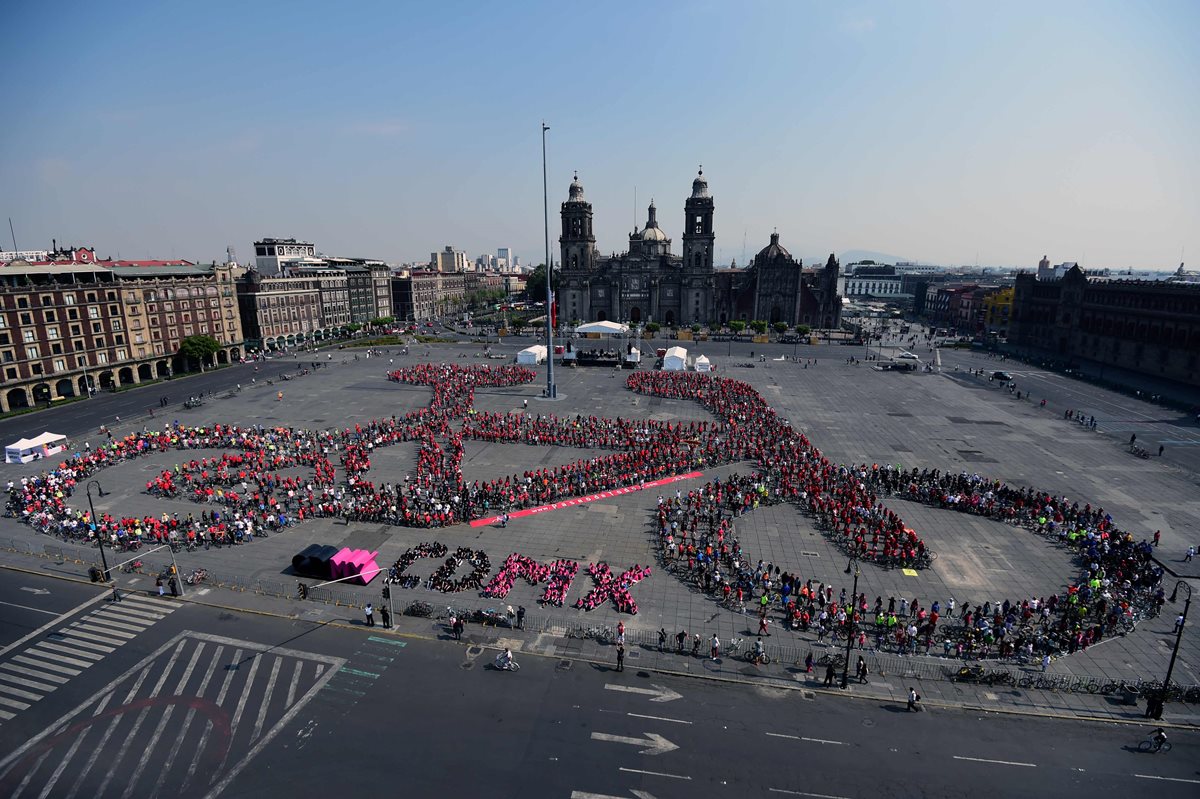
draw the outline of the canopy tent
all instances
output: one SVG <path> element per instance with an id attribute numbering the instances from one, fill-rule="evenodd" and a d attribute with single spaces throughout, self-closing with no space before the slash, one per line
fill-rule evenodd
<path id="1" fill-rule="evenodd" d="M 687 351 L 684 347 L 675 346 L 668 349 L 663 360 L 663 370 L 676 371 L 686 370 L 687 366 Z"/>
<path id="2" fill-rule="evenodd" d="M 695 359 L 694 366 L 696 372 L 707 372 L 711 371 L 711 364 L 708 358 L 704 355 L 700 355 Z"/>
<path id="3" fill-rule="evenodd" d="M 547 355 L 547 347 L 544 345 L 533 345 L 518 352 L 516 362 L 523 365 L 535 365 L 545 362 Z"/>
<path id="4" fill-rule="evenodd" d="M 626 325 L 609 321 L 601 321 L 599 322 L 585 323 L 576 328 L 575 333 L 580 334 L 622 335 L 628 333 L 629 327 Z"/>
<path id="5" fill-rule="evenodd" d="M 33 438 L 24 438 L 6 446 L 6 463 L 27 463 L 33 460 L 53 455 L 65 449 L 67 439 L 65 435 L 48 432 L 44 432 Z"/>

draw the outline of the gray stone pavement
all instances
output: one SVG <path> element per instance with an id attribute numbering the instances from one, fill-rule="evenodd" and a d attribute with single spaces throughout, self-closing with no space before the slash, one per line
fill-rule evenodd
<path id="1" fill-rule="evenodd" d="M 1166 565 L 1179 574 L 1183 531 L 1200 516 L 1200 500 L 1187 476 L 1147 460 L 1133 463 L 1105 437 L 1066 424 L 1008 396 L 937 374 L 902 375 L 842 364 L 850 347 L 802 347 L 801 358 L 817 358 L 814 366 L 772 360 L 746 369 L 747 351 L 726 357 L 723 344 L 706 349 L 721 374 L 750 382 L 830 458 L 842 462 L 884 462 L 973 471 L 1066 494 L 1108 508 L 1120 525 L 1144 534 L 1161 528 Z M 205 600 L 317 617 L 331 608 L 379 600 L 379 581 L 366 588 L 339 586 L 327 594 L 333 605 L 295 602 L 290 556 L 314 542 L 378 549 L 384 566 L 416 542 L 433 540 L 485 550 L 496 569 L 512 551 L 538 559 L 571 558 L 586 564 L 604 559 L 616 572 L 634 564 L 655 564 L 649 521 L 658 491 L 647 490 L 514 520 L 506 528 L 461 526 L 432 530 L 313 521 L 244 546 L 176 555 L 181 569 L 208 568 L 215 584 Z M 1065 553 L 1024 530 L 892 499 L 890 503 L 939 555 L 933 567 L 914 576 L 865 565 L 858 585 L 869 595 L 981 602 L 1048 594 L 1061 589 L 1077 569 Z M 410 357 L 359 358 L 337 353 L 332 367 L 286 383 L 246 385 L 194 411 L 183 421 L 332 427 L 421 407 L 430 391 L 386 382 L 382 375 L 391 363 L 447 360 L 470 364 L 476 347 L 416 347 Z M 519 412 L 526 398 L 529 413 L 587 414 L 668 420 L 706 418 L 706 411 L 692 403 L 639 397 L 624 389 L 623 374 L 600 370 L 556 370 L 561 400 L 540 401 L 541 381 L 513 389 L 479 391 L 475 403 L 484 410 Z M 991 707 L 1135 718 L 1139 712 L 1104 697 L 1015 689 L 986 689 L 941 681 L 950 663 L 940 658 L 879 658 L 877 667 L 887 674 L 854 691 L 905 691 L 904 674 L 920 676 L 926 698 Z M 775 506 L 739 518 L 738 535 L 748 553 L 815 580 L 850 589 L 844 557 L 792 506 Z M 462 608 L 526 606 L 532 631 L 518 636 L 523 645 L 551 654 L 605 660 L 612 651 L 591 641 L 561 638 L 567 625 L 615 624 L 619 617 L 607 606 L 591 613 L 536 606 L 542 589 L 519 582 L 504 601 L 397 588 L 393 601 L 397 609 L 416 599 Z M 751 638 L 752 624 L 656 569 L 654 575 L 631 589 L 642 612 L 625 619 L 632 640 L 652 642 L 657 629 Z M 1108 679 L 1162 678 L 1173 641 L 1169 614 L 1141 625 L 1138 631 L 1052 663 L 1051 670 Z M 768 644 L 778 664 L 763 670 L 743 663 L 697 660 L 633 648 L 641 666 L 738 680 L 763 679 L 811 687 L 793 664 L 808 651 L 824 651 L 811 638 L 774 628 Z M 109 493 L 96 506 L 124 513 L 196 512 L 203 508 L 186 501 L 157 499 L 141 492 L 147 478 L 176 461 L 173 455 L 160 455 L 115 467 L 97 475 Z M 462 469 L 467 480 L 488 479 L 588 457 L 593 451 L 476 443 L 468 444 Z M 7 519 L 0 520 L 0 549 L 5 563 L 81 575 L 96 553 L 61 545 Z M 396 481 L 415 468 L 416 447 L 409 443 L 376 452 L 369 480 Z M 1200 644 L 1192 617 L 1174 674 L 1177 683 L 1200 683 Z M 683 491 L 718 474 L 750 470 L 746 464 L 715 469 L 669 488 Z M 568 606 L 592 586 L 583 568 L 568 594 Z M 1197 708 L 1175 705 L 1168 712 L 1176 720 L 1200 718 Z M 21 554 L 30 550 L 44 555 L 47 544 L 63 552 L 66 562 Z M 404 620 L 404 629 L 429 633 L 429 621 Z M 0 480 L 37 469 L 6 466 Z M 418 562 L 410 571 L 426 577 L 434 565 Z M 155 566 L 160 554 L 144 558 Z"/>

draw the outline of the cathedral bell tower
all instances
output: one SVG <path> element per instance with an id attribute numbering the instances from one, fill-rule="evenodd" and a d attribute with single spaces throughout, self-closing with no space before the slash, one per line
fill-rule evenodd
<path id="1" fill-rule="evenodd" d="M 684 323 L 707 323 L 712 314 L 711 302 L 715 235 L 713 228 L 714 203 L 701 168 L 693 182 L 691 195 L 685 203 L 685 220 L 682 241 L 683 278 L 683 302 L 681 308 L 681 317 Z"/>
<path id="2" fill-rule="evenodd" d="M 593 268 L 593 261 L 596 241 L 593 230 L 593 214 L 591 204 L 585 200 L 583 187 L 576 172 L 574 179 L 569 188 L 569 199 L 561 205 L 560 268 L 568 272 L 589 271 Z"/>

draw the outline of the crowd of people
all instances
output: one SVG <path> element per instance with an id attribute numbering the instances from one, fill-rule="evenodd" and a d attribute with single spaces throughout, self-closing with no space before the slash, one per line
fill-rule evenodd
<path id="1" fill-rule="evenodd" d="M 523 579 L 531 585 L 547 584 L 544 592 L 539 600 L 539 604 L 563 607 L 566 594 L 578 573 L 579 565 L 575 560 L 557 559 L 547 565 L 518 553 L 512 553 L 480 594 L 485 597 L 506 598 L 518 579 Z"/>
<path id="2" fill-rule="evenodd" d="M 502 388 L 532 382 L 535 372 L 520 366 L 423 364 L 387 372 L 390 381 L 430 387 L 433 400 L 423 408 L 338 429 L 314 431 L 290 427 L 164 424 L 162 430 L 135 432 L 65 458 L 54 470 L 26 478 L 10 488 L 7 510 L 40 531 L 95 538 L 126 548 L 141 542 L 233 543 L 310 518 L 330 517 L 417 527 L 438 527 L 743 459 L 758 464 L 753 475 L 735 475 L 660 504 L 658 512 L 664 558 L 686 566 L 687 576 L 735 605 L 753 599 L 797 629 L 851 629 L 864 638 L 869 607 L 865 596 L 847 599 L 765 563 L 752 568 L 732 533 L 735 518 L 763 503 L 791 502 L 812 515 L 850 556 L 888 566 L 922 567 L 930 562 L 928 547 L 881 499 L 889 495 L 1041 529 L 1076 550 L 1083 565 L 1081 580 L 1064 596 L 989 603 L 973 608 L 954 649 L 1015 653 L 1034 641 L 1083 646 L 1110 634 L 1127 615 L 1161 600 L 1161 572 L 1150 561 L 1151 545 L 1117 528 L 1105 511 L 1030 488 L 1017 488 L 974 474 L 831 463 L 745 382 L 695 373 L 633 372 L 626 387 L 644 395 L 699 402 L 716 420 L 672 423 L 582 416 L 560 418 L 547 414 L 477 412 L 473 407 L 475 387 Z M 169 452 L 181 453 L 181 462 L 146 483 L 148 494 L 189 499 L 204 506 L 200 516 L 91 514 L 67 504 L 80 482 L 98 470 L 130 459 Z M 488 481 L 465 482 L 461 467 L 466 440 L 612 450 L 608 453 Z M 933 645 L 941 613 L 914 603 L 898 615 L 873 613 L 872 632 L 907 648 Z M 650 572 L 637 565 L 617 577 L 604 563 L 590 568 L 596 585 L 576 606 L 587 609 L 611 600 L 622 611 L 637 612 L 628 588 Z M 402 442 L 419 443 L 416 474 L 377 485 L 368 479 L 374 449 Z M 479 572 L 478 556 L 455 553 L 453 568 L 436 581 L 440 589 L 482 588 L 491 567 Z M 512 556 L 488 588 L 500 591 L 520 577 L 546 579 Z M 545 601 L 560 605 L 575 574 L 553 566 Z M 473 563 L 472 573 L 458 581 L 452 576 L 463 560 Z M 226 450 L 219 455 L 195 456 L 202 449 Z M 419 550 L 414 557 L 446 557 Z M 1033 626 L 1042 632 L 1013 635 Z"/>

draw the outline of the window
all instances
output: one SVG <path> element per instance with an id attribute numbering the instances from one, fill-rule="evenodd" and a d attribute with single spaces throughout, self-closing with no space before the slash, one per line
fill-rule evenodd
<path id="1" fill-rule="evenodd" d="M 92 333 L 97 334 L 102 332 L 102 324 L 99 322 L 92 322 Z"/>
<path id="2" fill-rule="evenodd" d="M 77 339 L 72 342 L 72 350 L 78 352 L 86 350 L 85 344 L 83 339 Z"/>
<path id="3" fill-rule="evenodd" d="M 45 322 L 52 322 L 57 321 L 54 310 L 49 310 L 44 312 Z"/>
<path id="4" fill-rule="evenodd" d="M 6 317 L 2 314 L 0 314 L 0 328 L 3 328 L 7 326 L 7 324 Z"/>
<path id="5" fill-rule="evenodd" d="M 76 299 L 75 295 L 71 294 L 66 294 L 63 299 L 65 305 L 71 306 L 76 304 Z"/>
<path id="6" fill-rule="evenodd" d="M 31 329 L 24 329 L 23 332 L 23 340 L 27 343 L 36 341 L 36 332 Z"/>
<path id="7" fill-rule="evenodd" d="M 18 297 L 17 302 L 17 308 L 29 308 L 28 300 L 26 297 Z"/>
<path id="8" fill-rule="evenodd" d="M 127 359 L 127 350 L 123 348 L 116 350 L 116 359 L 119 361 L 123 361 Z"/>
<path id="9" fill-rule="evenodd" d="M 119 315 L 119 311 L 118 306 L 114 305 L 109 305 L 109 315 L 114 317 Z"/>
<path id="10" fill-rule="evenodd" d="M 85 296 L 88 303 L 92 303 L 96 302 L 96 296 L 95 292 L 87 292 Z"/>
<path id="11" fill-rule="evenodd" d="M 51 350 L 52 354 L 63 354 L 63 347 L 61 343 L 51 343 Z"/>
<path id="12" fill-rule="evenodd" d="M 100 319 L 100 310 L 98 306 L 88 306 L 88 318 L 93 319 Z"/>
<path id="13" fill-rule="evenodd" d="M 101 351 L 96 353 L 96 359 L 98 364 L 104 364 L 108 363 L 108 357 L 107 352 Z"/>
<path id="14" fill-rule="evenodd" d="M 114 343 L 121 344 L 125 343 L 125 339 L 123 334 L 114 334 Z"/>
<path id="15" fill-rule="evenodd" d="M 97 337 L 92 341 L 93 348 L 102 348 L 106 346 L 105 338 L 101 337 Z"/>
<path id="16" fill-rule="evenodd" d="M 39 375 L 43 374 L 43 368 L 41 363 L 36 362 L 30 365 L 30 370 L 32 374 Z"/>
<path id="17" fill-rule="evenodd" d="M 12 349 L 7 349 L 0 352 L 0 360 L 6 363 L 11 363 L 15 361 L 14 353 Z"/>
<path id="18" fill-rule="evenodd" d="M 117 298 L 117 293 L 111 290 L 106 292 L 106 298 L 110 301 L 115 301 Z"/>
<path id="19" fill-rule="evenodd" d="M 0 333 L 0 345 L 7 345 L 11 343 L 10 339 L 10 335 L 7 333 Z"/>
<path id="20" fill-rule="evenodd" d="M 77 309 L 71 308 L 73 309 L 68 309 L 68 320 L 75 320 L 79 318 Z"/>
<path id="21" fill-rule="evenodd" d="M 43 295 L 40 297 L 40 301 L 43 306 L 51 306 L 55 304 L 54 299 L 52 295 Z"/>
<path id="22" fill-rule="evenodd" d="M 110 323 L 111 329 L 116 330 L 122 330 L 122 324 L 120 318 L 113 318 Z"/>
<path id="23" fill-rule="evenodd" d="M 144 342 L 144 336 L 140 333 L 135 333 L 134 339 L 134 343 L 140 344 Z"/>
<path id="24" fill-rule="evenodd" d="M 56 339 L 60 338 L 59 328 L 57 326 L 54 326 L 46 328 L 47 338 L 50 339 Z"/>
<path id="25" fill-rule="evenodd" d="M 67 370 L 66 361 L 65 359 L 55 359 L 53 362 L 54 370 L 57 372 L 64 372 Z"/>
<path id="26" fill-rule="evenodd" d="M 39 349 L 35 344 L 30 346 L 26 347 L 26 357 L 29 359 L 36 359 L 40 357 L 40 353 Z"/>
<path id="27" fill-rule="evenodd" d="M 32 315 L 28 313 L 21 313 L 19 316 L 21 325 L 32 325 L 33 323 Z"/>
<path id="28" fill-rule="evenodd" d="M 86 355 L 80 355 L 76 357 L 76 366 L 79 368 L 86 368 L 88 365 L 88 360 Z"/>
<path id="29" fill-rule="evenodd" d="M 14 380 L 18 378 L 18 370 L 14 367 L 7 368 L 5 373 L 7 378 Z"/>
<path id="30" fill-rule="evenodd" d="M 81 335 L 81 326 L 77 324 L 72 324 L 74 325 L 70 325 L 70 334 L 76 336 Z"/>

